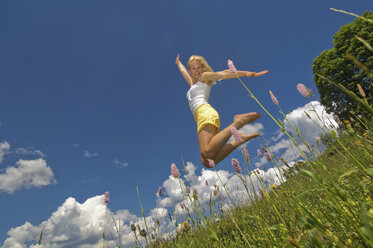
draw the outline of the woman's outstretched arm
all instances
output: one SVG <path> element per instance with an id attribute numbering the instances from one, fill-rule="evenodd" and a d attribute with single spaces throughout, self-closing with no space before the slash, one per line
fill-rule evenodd
<path id="1" fill-rule="evenodd" d="M 225 71 L 211 72 L 206 72 L 202 73 L 201 77 L 201 81 L 214 81 L 224 79 L 230 79 L 238 77 L 255 77 L 264 75 L 268 73 L 268 70 L 265 70 L 260 72 L 240 71 L 236 71 L 235 74 L 234 74 L 228 70 L 223 70 Z"/>
<path id="2" fill-rule="evenodd" d="M 181 73 L 184 78 L 189 85 L 192 86 L 192 79 L 184 65 L 183 65 L 179 59 L 179 53 L 176 59 L 176 62 L 175 62 L 178 66 Z"/>

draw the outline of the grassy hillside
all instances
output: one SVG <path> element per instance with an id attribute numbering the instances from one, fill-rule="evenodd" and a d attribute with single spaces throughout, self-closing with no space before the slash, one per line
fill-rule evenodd
<path id="1" fill-rule="evenodd" d="M 373 149 L 372 122 L 369 127 L 361 124 L 353 126 L 347 122 L 347 126 L 341 129 L 342 134 L 338 139 L 333 137 L 333 133 L 329 135 L 329 146 L 325 152 L 315 160 L 297 163 L 295 167 L 285 171 L 286 182 L 268 192 L 264 190 L 257 192 L 258 200 L 252 205 L 240 206 L 223 212 L 208 219 L 207 224 L 197 217 L 197 220 L 187 219 L 178 230 L 176 236 L 167 241 L 163 239 L 153 240 L 153 247 L 297 247 L 373 247 Z"/>

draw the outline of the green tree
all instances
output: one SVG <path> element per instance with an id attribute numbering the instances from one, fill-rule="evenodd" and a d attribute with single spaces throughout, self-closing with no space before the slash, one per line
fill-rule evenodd
<path id="1" fill-rule="evenodd" d="M 373 67 L 373 52 L 368 49 L 357 37 L 364 39 L 368 44 L 373 45 L 373 23 L 357 17 L 353 22 L 343 26 L 340 29 L 334 36 L 333 43 L 334 47 L 328 50 L 323 51 L 315 60 L 312 68 L 314 73 L 314 80 L 320 94 L 321 103 L 325 106 L 327 112 L 333 112 L 338 115 L 341 119 L 348 119 L 351 115 L 348 111 L 353 110 L 359 113 L 363 113 L 368 114 L 359 104 L 333 85 L 317 75 L 318 74 L 322 75 L 342 85 L 347 89 L 353 92 L 361 98 L 356 84 L 361 85 L 366 94 L 366 99 L 369 105 L 373 105 L 373 86 L 372 79 L 361 69 L 356 66 L 346 55 L 350 54 L 363 64 L 368 67 L 371 72 Z M 362 16 L 368 19 L 373 19 L 373 11 L 365 11 Z"/>

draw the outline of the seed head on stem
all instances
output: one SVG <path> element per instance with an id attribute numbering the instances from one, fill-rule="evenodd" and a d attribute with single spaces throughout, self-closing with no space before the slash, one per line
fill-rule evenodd
<path id="1" fill-rule="evenodd" d="M 271 157 L 268 152 L 265 152 L 264 154 L 267 160 L 270 161 L 272 160 Z"/>
<path id="2" fill-rule="evenodd" d="M 250 159 L 249 154 L 246 147 L 244 147 L 244 152 L 245 158 L 247 162 L 250 162 Z"/>
<path id="3" fill-rule="evenodd" d="M 237 159 L 233 158 L 232 159 L 232 165 L 236 173 L 240 174 L 242 170 L 241 169 L 240 164 L 239 166 L 239 161 Z"/>
<path id="4" fill-rule="evenodd" d="M 301 95 L 305 97 L 309 97 L 310 93 L 310 90 L 303 84 L 299 83 L 297 86 L 297 90 L 299 91 Z"/>
<path id="5" fill-rule="evenodd" d="M 274 104 L 279 105 L 279 103 L 277 99 L 274 95 L 271 90 L 269 92 L 272 100 Z"/>
<path id="6" fill-rule="evenodd" d="M 361 96 L 364 98 L 366 97 L 366 95 L 360 84 L 357 84 L 357 86 Z"/>
<path id="7" fill-rule="evenodd" d="M 237 70 L 234 65 L 232 61 L 230 60 L 228 60 L 228 64 L 229 70 L 232 74 L 236 74 Z"/>
<path id="8" fill-rule="evenodd" d="M 104 201 L 106 205 L 109 201 L 109 192 L 105 192 L 105 198 Z"/>
<path id="9" fill-rule="evenodd" d="M 171 175 L 175 178 L 179 178 L 180 176 L 180 175 L 179 171 L 174 163 L 172 163 L 171 166 Z"/>
<path id="10" fill-rule="evenodd" d="M 263 156 L 260 150 L 258 148 L 257 153 L 257 154 L 260 158 L 261 157 Z"/>
<path id="11" fill-rule="evenodd" d="M 235 139 L 237 144 L 241 143 L 242 141 L 242 139 L 237 130 L 235 127 L 231 127 L 231 132 Z"/>

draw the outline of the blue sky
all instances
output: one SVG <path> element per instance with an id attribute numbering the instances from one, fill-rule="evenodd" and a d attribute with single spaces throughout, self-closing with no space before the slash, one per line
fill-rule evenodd
<path id="1" fill-rule="evenodd" d="M 231 59 L 239 70 L 261 71 L 267 68 L 271 73 L 258 78 L 245 78 L 244 81 L 267 108 L 276 114 L 278 109 L 271 101 L 268 91 L 273 91 L 285 112 L 289 113 L 298 108 L 304 108 L 311 100 L 300 95 L 295 88 L 298 83 L 303 83 L 316 93 L 311 66 L 314 60 L 322 51 L 332 47 L 333 36 L 341 26 L 355 20 L 352 16 L 331 11 L 330 7 L 360 14 L 372 7 L 371 0 L 351 1 L 344 0 L 332 1 L 222 1 L 172 0 L 158 1 L 117 1 L 77 0 L 51 1 L 2 0 L 0 4 L 0 174 L 0 221 L 0 245 L 9 237 L 8 230 L 24 225 L 26 221 L 37 227 L 46 220 L 70 197 L 81 203 L 110 191 L 110 208 L 113 213 L 125 210 L 136 216 L 141 214 L 136 192 L 138 185 L 146 214 L 154 209 L 157 201 L 156 192 L 168 180 L 171 162 L 182 168 L 181 158 L 192 163 L 198 175 L 202 173 L 195 124 L 186 99 L 187 86 L 174 62 L 178 52 L 184 65 L 192 54 L 203 55 L 215 71 L 227 69 L 227 60 Z M 263 113 L 259 106 L 251 100 L 239 80 L 223 80 L 212 88 L 210 102 L 220 113 L 222 127 L 229 125 L 235 114 L 257 111 Z M 267 140 L 279 145 L 278 129 L 268 116 L 264 115 L 250 130 L 260 130 L 264 135 L 246 145 L 255 162 L 262 170 L 264 162 L 255 156 L 256 149 Z M 238 150 L 218 165 L 218 169 L 232 172 L 230 158 L 241 156 Z M 300 126 L 303 118 L 293 113 L 293 117 L 298 118 Z M 312 137 L 318 134 L 308 130 Z"/>

